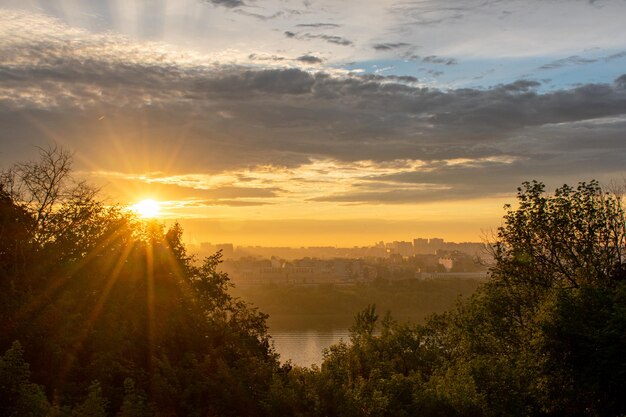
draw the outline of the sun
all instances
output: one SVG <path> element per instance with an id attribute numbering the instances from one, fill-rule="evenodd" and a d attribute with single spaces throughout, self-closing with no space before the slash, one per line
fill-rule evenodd
<path id="1" fill-rule="evenodd" d="M 153 199 L 145 199 L 131 206 L 130 209 L 136 213 L 142 218 L 153 218 L 158 216 L 160 211 L 160 203 Z"/>

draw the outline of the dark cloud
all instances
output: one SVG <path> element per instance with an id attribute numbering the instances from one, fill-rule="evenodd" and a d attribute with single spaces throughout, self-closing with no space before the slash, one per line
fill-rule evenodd
<path id="1" fill-rule="evenodd" d="M 237 8 L 235 7 L 245 6 L 245 3 L 241 0 L 202 0 L 206 3 L 209 3 L 214 5 L 221 6 L 229 8 Z"/>
<path id="2" fill-rule="evenodd" d="M 297 36 L 300 39 L 321 39 L 334 44 L 345 46 L 349 46 L 353 44 L 353 42 L 343 37 L 333 35 L 319 34 L 315 34 L 306 33 Z"/>
<path id="3" fill-rule="evenodd" d="M 353 42 L 345 38 L 339 36 L 327 35 L 315 35 L 305 34 L 306 39 L 307 38 L 320 38 L 327 41 L 327 42 L 345 46 L 348 46 L 353 44 Z"/>
<path id="4" fill-rule="evenodd" d="M 234 69 L 216 72 L 211 77 L 188 80 L 189 87 L 194 87 L 194 91 L 186 91 L 190 98 L 199 98 L 214 96 L 230 96 L 235 97 L 243 95 L 248 96 L 257 93 L 282 94 L 304 94 L 309 93 L 315 81 L 314 76 L 298 69 L 279 69 L 257 70 L 242 69 L 238 70 Z"/>
<path id="5" fill-rule="evenodd" d="M 413 83 L 418 82 L 418 78 L 411 76 L 395 76 L 391 75 L 384 77 L 388 80 L 396 80 L 405 83 Z"/>
<path id="6" fill-rule="evenodd" d="M 626 153 L 626 145 L 618 139 L 618 131 L 626 127 L 626 118 L 610 127 L 594 126 L 594 122 L 579 122 L 563 126 L 550 126 L 534 128 L 527 132 L 536 136 L 527 143 L 520 143 L 510 146 L 511 161 L 507 161 L 505 157 L 499 160 L 497 156 L 487 159 L 455 163 L 444 161 L 433 161 L 413 171 L 371 177 L 354 186 L 351 191 L 319 197 L 314 201 L 321 201 L 356 204 L 401 204 L 477 198 L 509 193 L 513 184 L 517 184 L 530 179 L 540 179 L 552 187 L 594 178 L 607 183 L 616 178 L 621 178 L 623 158 Z M 564 151 L 568 146 L 571 151 Z"/>
<path id="7" fill-rule="evenodd" d="M 309 64 L 318 64 L 323 62 L 324 61 L 320 58 L 312 55 L 304 55 L 297 58 L 295 59 L 298 61 Z"/>
<path id="8" fill-rule="evenodd" d="M 330 29 L 335 28 L 339 28 L 340 26 L 339 24 L 329 23 L 309 23 L 307 24 L 297 24 L 296 27 L 315 28 L 328 28 Z"/>
<path id="9" fill-rule="evenodd" d="M 302 40 L 322 39 L 327 42 L 344 46 L 349 46 L 353 44 L 353 42 L 343 37 L 332 35 L 322 34 L 300 33 L 296 33 L 289 31 L 285 31 L 284 33 L 286 37 L 291 38 Z"/>
<path id="10" fill-rule="evenodd" d="M 378 51 L 384 51 L 411 46 L 410 44 L 402 42 L 397 42 L 399 43 L 383 43 L 373 44 L 372 48 Z"/>
<path id="11" fill-rule="evenodd" d="M 441 57 L 434 55 L 430 55 L 432 56 L 427 56 L 422 58 L 422 62 L 426 63 L 448 65 L 455 65 L 459 64 L 457 60 L 453 58 L 449 58 Z"/>
<path id="12" fill-rule="evenodd" d="M 542 84 L 540 82 L 533 80 L 518 80 L 512 83 L 503 85 L 502 88 L 512 92 L 527 92 L 536 88 Z"/>

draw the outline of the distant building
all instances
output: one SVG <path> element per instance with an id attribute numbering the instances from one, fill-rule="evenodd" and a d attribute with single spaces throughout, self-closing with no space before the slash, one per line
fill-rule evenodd
<path id="1" fill-rule="evenodd" d="M 403 256 L 401 254 L 397 253 L 393 253 L 389 255 L 389 262 L 392 264 L 402 264 L 404 260 Z"/>
<path id="2" fill-rule="evenodd" d="M 415 255 L 416 254 L 426 254 L 430 253 L 429 243 L 428 239 L 422 238 L 415 238 L 413 241 L 413 246 Z"/>
<path id="3" fill-rule="evenodd" d="M 448 257 L 442 257 L 438 259 L 438 264 L 443 266 L 445 268 L 446 272 L 450 272 L 454 266 L 454 261 L 452 258 Z"/>
<path id="4" fill-rule="evenodd" d="M 429 248 L 432 253 L 436 253 L 436 251 L 444 248 L 444 239 L 438 238 L 431 238 L 429 241 Z"/>
<path id="5" fill-rule="evenodd" d="M 279 259 L 275 257 L 272 257 L 270 260 L 271 264 L 271 268 L 282 268 L 283 266 L 283 262 Z"/>
<path id="6" fill-rule="evenodd" d="M 413 255 L 413 246 L 412 242 L 402 241 L 395 241 L 394 244 L 396 253 L 397 253 L 403 256 L 409 256 Z"/>

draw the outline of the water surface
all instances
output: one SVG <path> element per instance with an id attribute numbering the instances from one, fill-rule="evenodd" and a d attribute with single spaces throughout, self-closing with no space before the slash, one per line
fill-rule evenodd
<path id="1" fill-rule="evenodd" d="M 349 342 L 349 328 L 352 324 L 353 316 L 319 315 L 273 315 L 268 319 L 269 331 L 276 350 L 280 355 L 281 362 L 285 363 L 289 360 L 296 365 L 309 367 L 313 364 L 321 365 L 323 350 L 341 341 Z"/>
<path id="2" fill-rule="evenodd" d="M 309 367 L 313 364 L 321 365 L 322 359 L 322 352 L 331 345 L 338 343 L 343 340 L 347 342 L 349 339 L 348 329 L 313 329 L 312 328 L 299 330 L 269 330 L 276 350 L 280 355 L 282 363 L 289 361 L 297 365 Z"/>

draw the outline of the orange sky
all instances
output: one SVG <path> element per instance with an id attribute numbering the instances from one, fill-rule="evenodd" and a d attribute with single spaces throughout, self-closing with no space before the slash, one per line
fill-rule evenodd
<path id="1" fill-rule="evenodd" d="M 411 240 L 418 237 L 440 237 L 448 241 L 483 241 L 500 223 L 504 203 L 513 201 L 514 196 L 473 200 L 394 205 L 348 204 L 321 202 L 308 202 L 296 199 L 278 204 L 232 207 L 220 205 L 195 207 L 184 200 L 167 199 L 166 193 L 136 193 L 137 199 L 150 198 L 159 198 L 160 211 L 157 217 L 170 224 L 176 221 L 181 223 L 185 231 L 184 239 L 189 243 L 209 242 L 214 243 L 233 243 L 237 245 L 284 246 L 298 247 L 303 246 L 368 246 L 378 241 Z"/>

